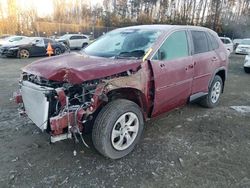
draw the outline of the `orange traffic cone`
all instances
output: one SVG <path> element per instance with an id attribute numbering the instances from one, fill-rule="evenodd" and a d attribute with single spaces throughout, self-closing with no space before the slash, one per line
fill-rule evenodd
<path id="1" fill-rule="evenodd" d="M 50 43 L 49 42 L 46 50 L 48 52 L 46 54 L 50 55 L 48 56 L 50 57 L 53 53 L 53 49 Z"/>

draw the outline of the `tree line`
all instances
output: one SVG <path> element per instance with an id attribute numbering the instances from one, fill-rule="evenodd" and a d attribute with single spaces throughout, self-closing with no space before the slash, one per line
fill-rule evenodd
<path id="1" fill-rule="evenodd" d="M 240 37 L 249 37 L 248 32 L 250 28 L 250 0 L 103 0 L 101 4 L 94 5 L 90 0 L 73 0 L 69 1 L 61 0 L 52 0 L 53 6 L 53 12 L 45 17 L 39 17 L 35 8 L 25 9 L 21 9 L 18 5 L 17 0 L 7 0 L 7 12 L 4 8 L 4 4 L 0 0 L 0 33 L 19 33 L 38 34 L 42 32 L 48 34 L 68 32 L 82 32 L 86 31 L 91 32 L 95 31 L 99 28 L 111 28 L 142 24 L 169 24 L 198 25 L 208 27 L 216 31 L 222 35 L 227 35 L 233 38 Z M 104 32 L 110 29 L 103 29 Z"/>

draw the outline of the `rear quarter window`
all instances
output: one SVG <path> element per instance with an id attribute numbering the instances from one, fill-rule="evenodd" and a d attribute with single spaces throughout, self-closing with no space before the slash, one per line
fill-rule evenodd
<path id="1" fill-rule="evenodd" d="M 207 34 L 209 45 L 211 50 L 214 50 L 219 48 L 219 44 L 217 38 L 215 36 L 208 32 Z"/>

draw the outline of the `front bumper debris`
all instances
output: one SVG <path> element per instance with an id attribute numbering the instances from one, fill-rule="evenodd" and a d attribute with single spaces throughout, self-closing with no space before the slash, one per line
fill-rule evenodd
<path id="1" fill-rule="evenodd" d="M 21 84 L 21 93 L 25 111 L 28 116 L 36 125 L 38 127 L 44 132 L 47 128 L 48 124 L 49 106 L 49 102 L 47 99 L 46 94 L 47 94 L 55 89 L 47 87 L 37 85 L 27 81 L 23 81 Z"/>
<path id="2" fill-rule="evenodd" d="M 28 81 L 22 81 L 20 84 L 20 91 L 13 94 L 13 98 L 16 103 L 20 105 L 19 112 L 20 116 L 25 114 L 43 131 L 48 132 L 51 136 L 51 142 L 53 143 L 62 140 L 72 138 L 73 135 L 75 139 L 78 143 L 78 140 L 75 134 L 80 134 L 81 139 L 86 146 L 89 147 L 84 141 L 82 137 L 83 126 L 83 122 L 82 118 L 87 112 L 80 106 L 69 106 L 69 100 L 63 91 L 63 90 L 38 85 Z M 50 110 L 56 108 L 60 103 L 62 110 L 56 114 Z"/>

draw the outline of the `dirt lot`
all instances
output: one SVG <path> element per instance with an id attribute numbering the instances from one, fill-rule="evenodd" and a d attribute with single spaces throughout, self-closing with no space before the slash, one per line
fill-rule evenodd
<path id="1" fill-rule="evenodd" d="M 41 133 L 29 120 L 21 118 L 17 115 L 16 105 L 10 100 L 12 93 L 17 87 L 21 67 L 22 67 L 37 59 L 24 60 L 0 58 L 0 154 L 0 187 L 129 187 L 205 187 L 209 188 L 214 187 L 250 187 L 250 113 L 240 113 L 229 107 L 242 105 L 250 106 L 250 75 L 245 74 L 242 67 L 244 56 L 231 55 L 229 77 L 219 106 L 214 109 L 206 109 L 194 104 L 175 110 L 147 123 L 142 141 L 131 154 L 120 160 L 112 160 L 106 159 L 97 153 L 93 148 L 89 149 L 80 144 L 76 145 L 70 140 L 50 145 L 48 135 Z M 77 155 L 73 156 L 73 149 L 77 150 Z"/>

